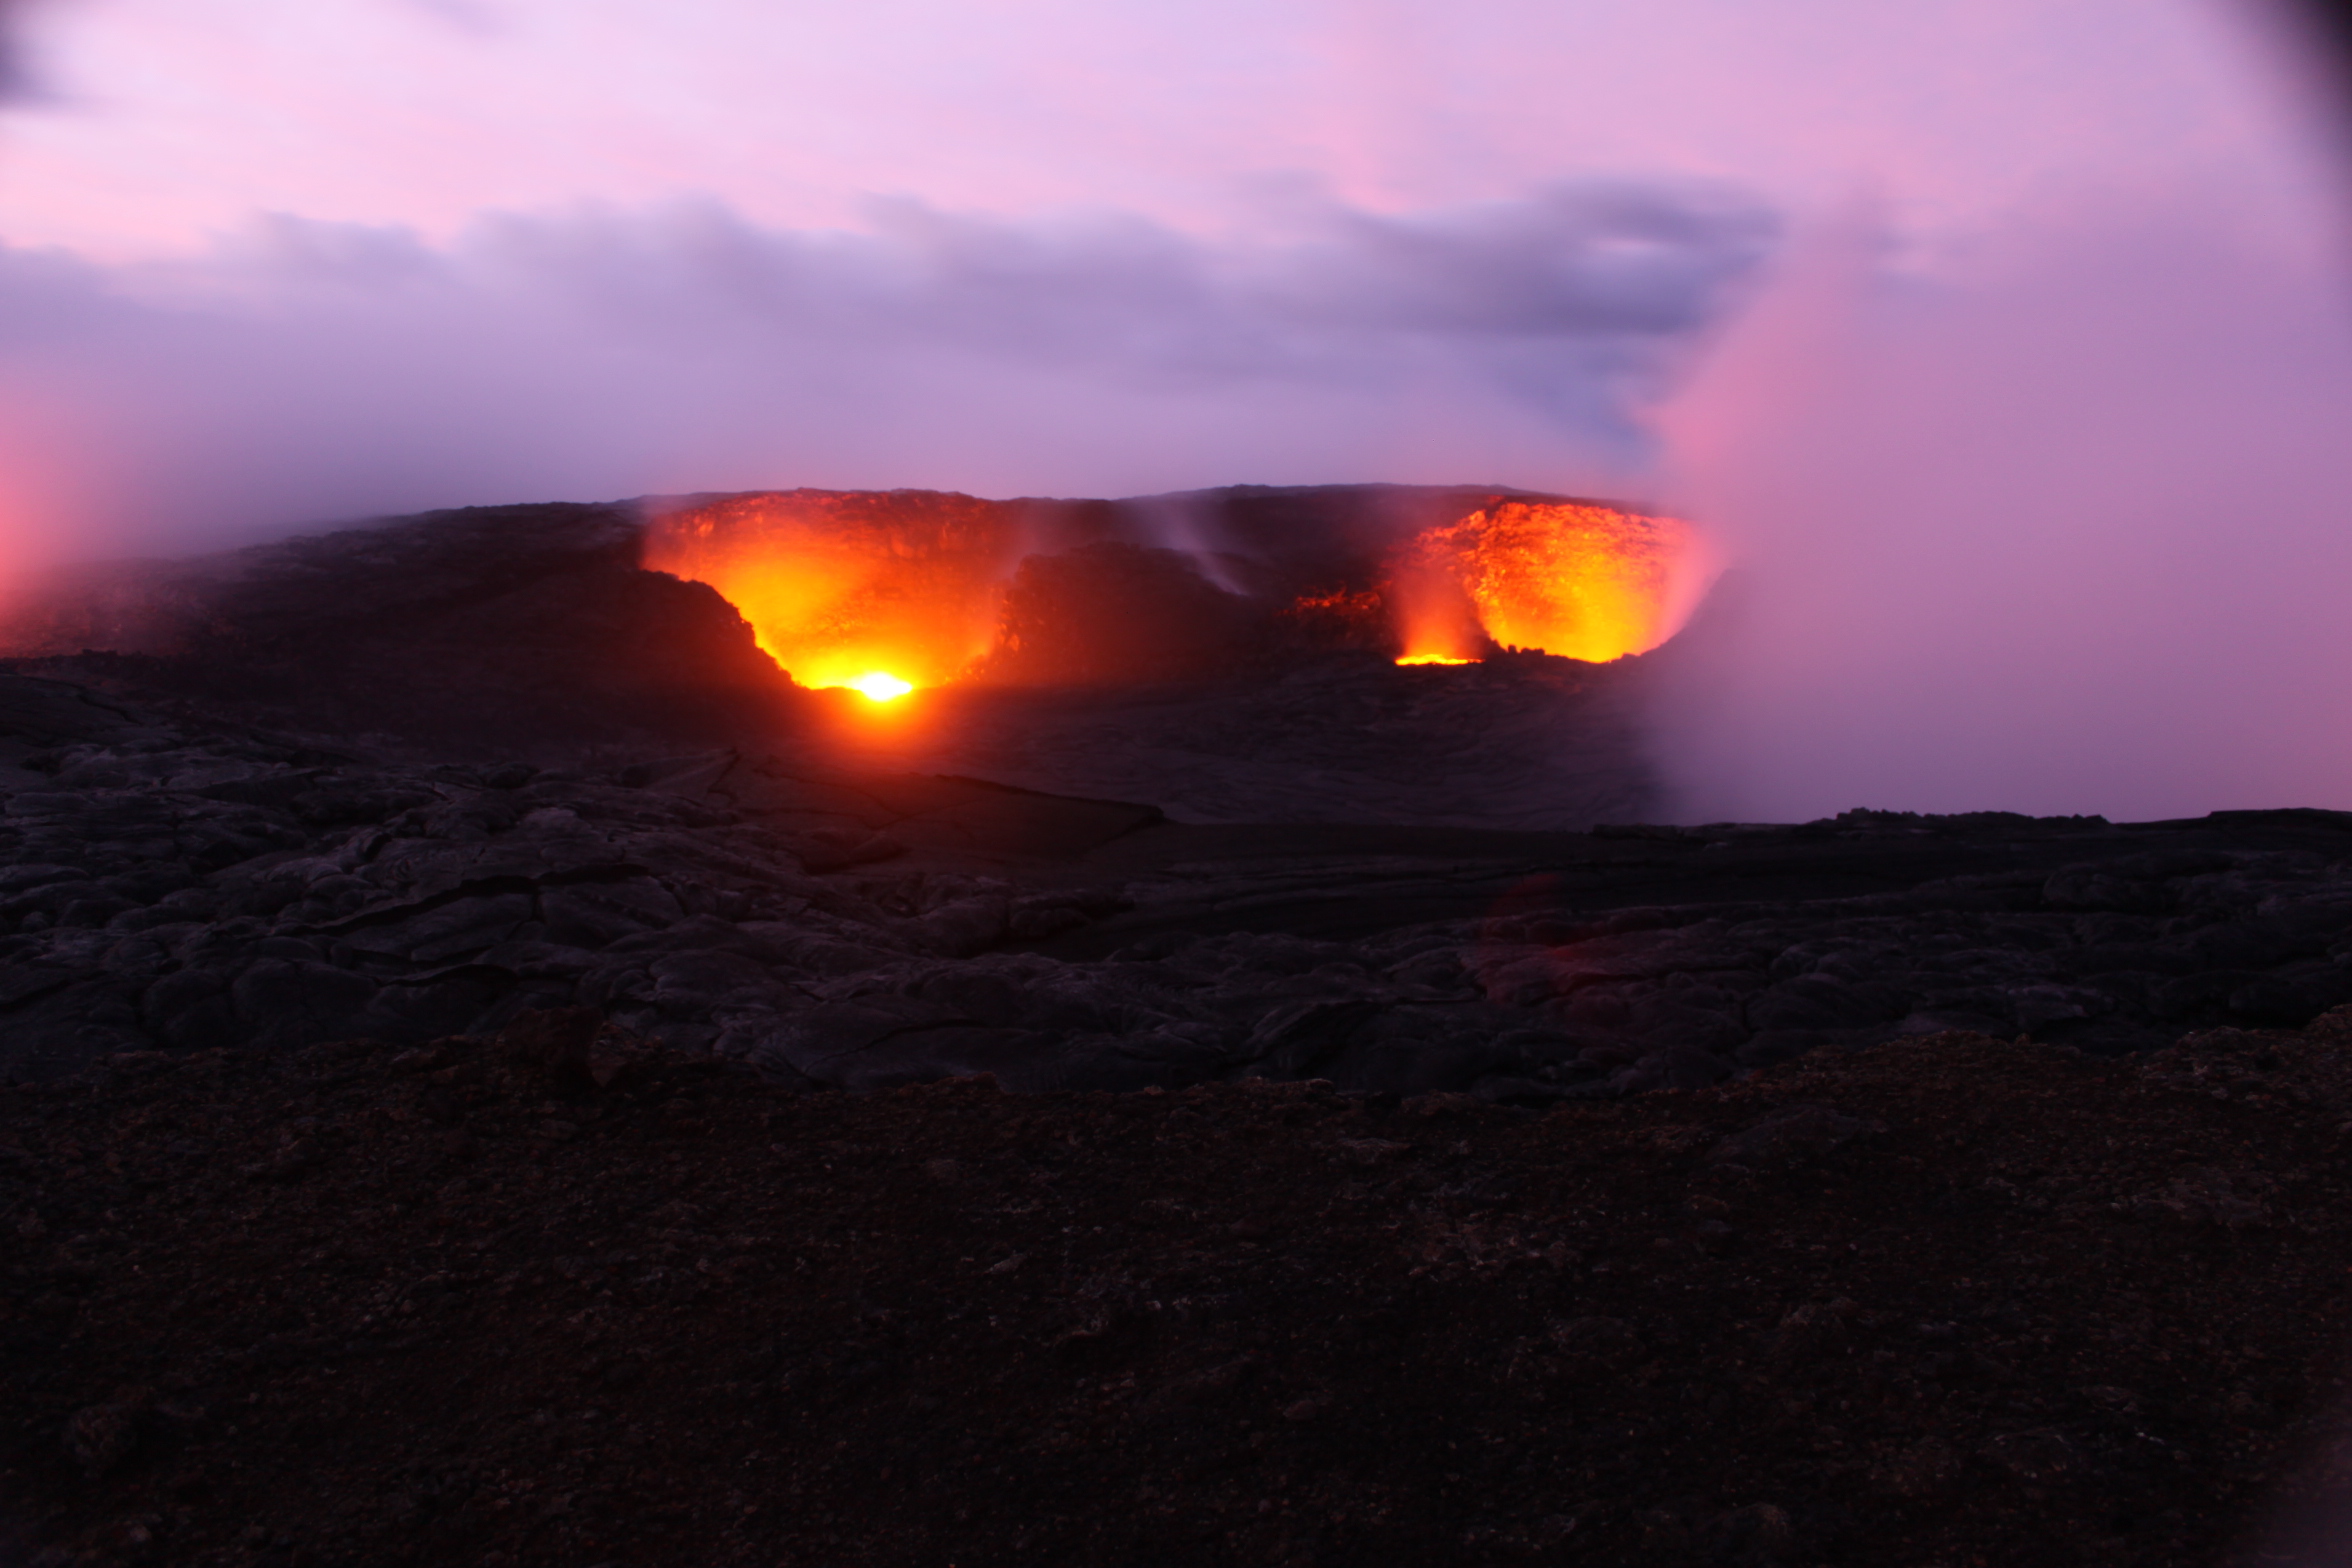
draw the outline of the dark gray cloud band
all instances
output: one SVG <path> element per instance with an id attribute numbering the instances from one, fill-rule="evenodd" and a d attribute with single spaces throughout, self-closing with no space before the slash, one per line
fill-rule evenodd
<path id="1" fill-rule="evenodd" d="M 1773 241 L 1773 217 L 1753 201 L 1713 188 L 1632 183 L 1568 187 L 1478 208 L 1391 216 L 1300 202 L 1254 234 L 1204 241 L 1129 215 L 1015 223 L 886 204 L 863 233 L 778 232 L 710 203 L 659 212 L 486 217 L 445 247 L 406 232 L 272 218 L 205 260 L 125 270 L 51 252 L 0 249 L 0 382 L 17 530 L 154 549 L 331 518 L 468 502 L 776 485 L 933 486 L 987 493 L 1131 493 L 1205 484 L 1387 478 L 1550 483 L 1638 466 L 1645 452 L 1633 409 Z"/>
<path id="2" fill-rule="evenodd" d="M 26 16 L 31 8 L 29 0 L 0 0 L 0 104 L 31 95 L 32 83 L 23 30 Z"/>

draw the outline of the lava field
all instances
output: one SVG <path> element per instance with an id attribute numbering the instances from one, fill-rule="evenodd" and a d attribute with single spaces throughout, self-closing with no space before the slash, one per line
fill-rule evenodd
<path id="1" fill-rule="evenodd" d="M 1100 505 L 838 498 L 824 505 L 962 550 L 842 590 L 839 676 L 855 680 L 916 579 L 966 604 L 981 560 L 1001 580 L 992 645 L 961 623 L 926 653 L 952 672 L 888 702 L 787 677 L 784 634 L 659 544 L 680 517 L 776 531 L 784 497 L 456 512 L 191 561 L 80 569 L 8 608 L 0 709 L 0 1297 L 0 1549 L 33 1563 L 1379 1562 L 1875 1563 L 2325 1561 L 2336 1469 L 2352 970 L 2352 813 L 2286 809 L 2147 823 L 1858 811 L 1812 823 L 1668 826 L 1642 743 L 1643 698 L 1675 644 L 1592 663 L 1497 639 L 1560 609 L 1514 577 L 1538 522 L 1652 542 L 1661 524 L 1590 503 L 1468 492 L 1217 492 L 1218 546 L 1183 557 Z M 1451 614 L 1462 664 L 1422 660 L 1413 628 Z M 1608 591 L 1665 592 L 1637 551 Z"/>

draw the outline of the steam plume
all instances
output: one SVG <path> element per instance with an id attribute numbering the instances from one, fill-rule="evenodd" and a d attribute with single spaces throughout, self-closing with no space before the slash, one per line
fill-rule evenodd
<path id="1" fill-rule="evenodd" d="M 2261 225 L 2219 200 L 2052 220 L 1940 282 L 1897 280 L 1857 230 L 1816 243 L 1662 418 L 1693 505 L 1721 530 L 1736 566 L 1729 593 L 1696 623 L 1665 710 L 1665 742 L 1690 818 L 1804 819 L 1851 807 L 2092 813 L 2141 818 L 2282 805 L 2352 806 L 2352 620 L 2340 608 L 2352 570 L 2352 316 L 2339 275 L 2260 238 Z"/>

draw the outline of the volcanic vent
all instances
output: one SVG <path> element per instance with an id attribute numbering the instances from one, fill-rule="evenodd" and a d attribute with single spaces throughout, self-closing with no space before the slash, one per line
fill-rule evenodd
<path id="1" fill-rule="evenodd" d="M 236 704 L 255 721 L 321 733 L 367 732 L 512 754 L 584 744 L 794 746 L 852 769 L 964 775 L 1058 793 L 1150 802 L 1185 820 L 1389 822 L 1550 829 L 1656 814 L 1633 711 L 1632 660 L 1671 633 L 1704 577 L 1701 553 L 1685 524 L 1610 504 L 1503 490 L 1362 486 L 1231 489 L 1115 501 L 991 500 L 932 492 L 774 492 L 446 512 L 192 560 L 84 565 L 20 590 L 0 625 L 0 651 L 15 657 L 110 655 L 137 681 Z"/>
<path id="2" fill-rule="evenodd" d="M 1383 487 L 1303 490 L 1243 488 L 1114 502 L 984 501 L 956 494 L 807 491 L 693 498 L 654 506 L 643 557 L 647 567 L 713 586 L 746 616 L 761 646 L 803 686 L 851 688 L 878 699 L 957 682 L 1070 685 L 1197 678 L 1344 649 L 1383 652 L 1400 664 L 1471 663 L 1508 648 L 1601 663 L 1656 646 L 1678 625 L 1699 583 L 1699 548 L 1686 524 L 1610 504 L 1531 494 Z"/>

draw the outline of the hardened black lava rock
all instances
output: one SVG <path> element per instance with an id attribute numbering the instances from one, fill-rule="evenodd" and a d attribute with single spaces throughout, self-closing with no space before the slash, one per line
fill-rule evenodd
<path id="1" fill-rule="evenodd" d="M 1332 1563 L 1718 1565 L 2316 1568 L 2342 1561 L 2346 1243 L 2352 1240 L 2352 1011 L 2298 1032 L 2210 1030 L 2143 1058 L 1938 1033 L 1786 1064 L 1736 1084 L 1528 1113 L 1458 1095 L 1346 1095 L 1327 1083 L 1207 1083 L 1174 1092 L 1009 1094 L 973 1077 L 864 1095 L 795 1093 L 741 1066 L 668 1050 L 583 1010 L 531 1013 L 497 1038 L 120 1054 L 75 1079 L 0 1090 L 0 1550 L 37 1568 L 530 1563 L 935 1565 Z"/>
<path id="2" fill-rule="evenodd" d="M 728 750 L 575 766 L 429 764 L 252 731 L 61 679 L 16 675 L 0 691 L 0 1073 L 48 1078 L 120 1051 L 297 1046 L 358 1035 L 400 1044 L 495 1031 L 527 1008 L 591 1005 L 638 1034 L 755 1067 L 780 1084 L 871 1089 L 987 1071 L 1012 1089 L 1138 1089 L 1260 1077 L 1387 1092 L 1463 1091 L 1526 1105 L 1711 1084 L 1803 1053 L 1960 1028 L 2119 1052 L 2157 1047 L 2195 1027 L 2296 1025 L 2352 997 L 2352 818 L 2321 812 L 2231 813 L 2179 824 L 1860 814 L 1798 827 L 1635 828 L 1544 834 L 1405 827 L 1186 825 L 1145 806 L 1058 796 L 967 779 L 846 773 L 816 757 Z"/>

